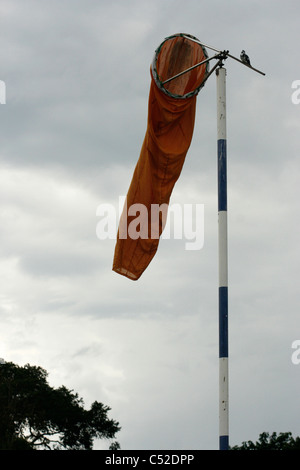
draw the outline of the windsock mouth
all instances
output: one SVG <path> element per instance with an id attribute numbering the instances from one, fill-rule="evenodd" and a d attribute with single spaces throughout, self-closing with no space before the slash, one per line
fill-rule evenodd
<path id="1" fill-rule="evenodd" d="M 182 33 L 178 33 L 168 37 L 162 42 L 155 52 L 151 67 L 153 78 L 159 89 L 172 98 L 181 99 L 185 99 L 197 95 L 204 85 L 204 82 L 209 72 L 209 61 L 199 65 L 198 64 L 208 59 L 207 51 L 197 38 L 191 35 Z M 191 68 L 193 68 L 183 74 L 180 73 Z"/>

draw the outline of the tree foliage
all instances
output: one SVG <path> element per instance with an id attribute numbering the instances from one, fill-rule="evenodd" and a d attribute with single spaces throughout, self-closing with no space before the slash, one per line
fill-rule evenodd
<path id="1" fill-rule="evenodd" d="M 233 450 L 259 450 L 263 451 L 268 450 L 300 450 L 300 437 L 293 438 L 291 432 L 278 433 L 274 432 L 270 435 L 268 432 L 264 432 L 259 435 L 259 440 L 255 443 L 251 441 L 243 442 L 241 446 L 235 446 L 230 449 Z"/>
<path id="2" fill-rule="evenodd" d="M 96 401 L 91 406 L 89 410 L 84 409 L 83 400 L 78 395 L 64 386 L 53 388 L 47 382 L 48 373 L 40 367 L 32 366 L 28 364 L 23 367 L 11 363 L 0 364 L 0 450 L 35 450 L 40 449 L 71 450 L 92 450 L 94 439 L 114 439 L 116 433 L 120 430 L 119 423 L 107 417 L 110 408 Z M 115 442 L 112 447 L 119 445 Z"/>

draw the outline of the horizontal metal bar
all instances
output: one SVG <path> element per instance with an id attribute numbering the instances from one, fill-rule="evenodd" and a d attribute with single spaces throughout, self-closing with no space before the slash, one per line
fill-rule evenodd
<path id="1" fill-rule="evenodd" d="M 252 66 L 247 64 L 234 56 L 228 53 L 227 56 L 239 62 L 249 68 L 265 76 L 266 74 L 263 72 L 257 69 Z"/>
<path id="2" fill-rule="evenodd" d="M 183 37 L 192 41 L 207 48 L 219 53 L 221 52 L 221 51 L 217 49 L 207 45 L 195 39 L 185 35 L 182 35 Z"/>
<path id="3" fill-rule="evenodd" d="M 257 69 L 252 66 L 245 63 L 239 59 L 232 55 L 227 52 L 226 51 L 226 55 L 231 58 L 237 61 L 251 69 L 265 76 L 266 74 L 263 72 Z M 203 45 L 202 46 L 215 51 L 219 53 L 223 52 L 222 51 L 207 45 L 195 39 L 191 38 L 188 36 L 183 35 L 183 37 L 201 45 Z"/>

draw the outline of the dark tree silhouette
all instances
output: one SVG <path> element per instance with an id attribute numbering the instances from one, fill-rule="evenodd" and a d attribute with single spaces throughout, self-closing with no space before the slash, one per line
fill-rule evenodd
<path id="1" fill-rule="evenodd" d="M 39 449 L 56 450 L 92 450 L 94 439 L 98 438 L 111 440 L 115 438 L 115 434 L 120 430 L 119 423 L 108 418 L 109 407 L 95 401 L 89 410 L 84 409 L 83 401 L 77 394 L 63 386 L 55 389 L 50 386 L 47 381 L 48 372 L 40 367 L 32 366 L 28 364 L 22 367 L 11 363 L 0 364 L 0 450 L 35 450 Z M 113 442 L 112 447 L 119 447 L 119 443 Z"/>
<path id="2" fill-rule="evenodd" d="M 291 432 L 278 433 L 274 432 L 270 435 L 268 432 L 264 432 L 259 435 L 259 440 L 255 443 L 251 441 L 243 442 L 241 446 L 235 446 L 230 449 L 233 450 L 263 450 L 261 451 L 270 450 L 300 450 L 300 437 L 293 438 Z"/>

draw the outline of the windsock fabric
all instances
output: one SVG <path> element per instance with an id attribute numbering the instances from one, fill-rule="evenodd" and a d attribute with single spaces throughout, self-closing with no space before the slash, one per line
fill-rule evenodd
<path id="1" fill-rule="evenodd" d="M 162 232 L 166 221 L 168 204 L 175 184 L 181 173 L 187 152 L 191 143 L 194 128 L 196 104 L 196 96 L 207 73 L 206 63 L 164 85 L 162 82 L 182 71 L 206 59 L 205 52 L 201 46 L 180 35 L 176 35 L 166 40 L 157 51 L 151 69 L 151 80 L 148 107 L 148 117 L 146 133 L 138 161 L 136 165 L 119 224 L 112 270 L 132 280 L 138 280 L 155 255 L 159 244 L 159 238 Z"/>

